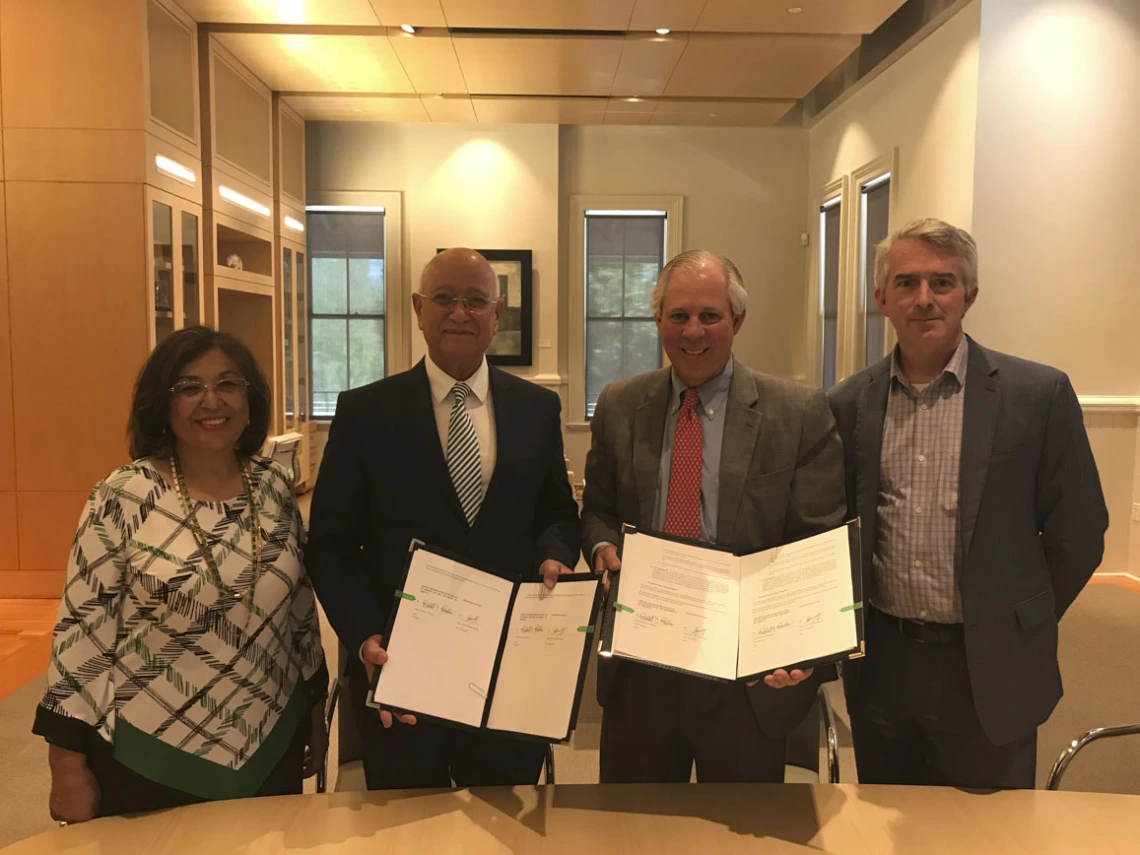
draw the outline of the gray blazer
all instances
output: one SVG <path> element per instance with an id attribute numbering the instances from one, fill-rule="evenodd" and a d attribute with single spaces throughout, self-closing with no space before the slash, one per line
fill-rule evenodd
<path id="1" fill-rule="evenodd" d="M 966 378 L 959 483 L 959 525 L 963 563 L 961 579 L 967 661 L 977 712 L 986 735 L 996 745 L 1024 736 L 1048 718 L 1063 693 L 1057 661 L 1057 623 L 1101 561 L 1108 515 L 1077 398 L 1066 375 L 1053 368 L 988 350 L 970 339 Z M 890 356 L 844 381 L 828 393 L 843 441 L 850 513 L 861 517 L 865 596 L 874 597 L 872 562 L 876 544 L 881 442 L 890 382 Z M 857 690 L 861 662 L 843 666 L 849 704 Z"/>
<path id="2" fill-rule="evenodd" d="M 716 542 L 743 554 L 806 537 L 841 524 L 846 517 L 841 446 L 824 394 L 806 386 L 755 372 L 736 361 L 729 390 L 719 476 Z M 619 543 L 622 522 L 644 527 L 652 526 L 664 429 L 671 388 L 669 367 L 607 385 L 599 398 L 591 423 L 592 445 L 586 464 L 582 519 L 583 547 L 588 562 L 597 542 Z M 834 669 L 817 669 L 814 677 L 794 688 L 772 690 L 761 682 L 749 690 L 758 722 L 768 736 L 784 736 L 804 718 L 822 678 L 833 678 Z M 615 679 L 620 679 L 621 661 L 599 660 L 598 700 L 603 706 Z"/>

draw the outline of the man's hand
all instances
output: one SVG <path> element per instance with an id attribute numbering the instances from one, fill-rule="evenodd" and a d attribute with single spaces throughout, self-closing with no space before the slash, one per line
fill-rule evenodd
<path id="1" fill-rule="evenodd" d="M 52 782 L 49 798 L 49 809 L 52 820 L 76 823 L 87 821 L 96 817 L 101 794 L 97 781 L 87 765 L 83 754 L 52 745 L 48 747 Z"/>
<path id="2" fill-rule="evenodd" d="M 553 589 L 558 581 L 559 576 L 572 573 L 574 571 L 555 559 L 546 559 L 540 566 L 539 571 L 542 576 L 547 589 Z"/>
<path id="3" fill-rule="evenodd" d="M 307 778 L 317 773 L 323 766 L 328 747 L 328 735 L 324 715 L 324 703 L 319 703 L 311 709 L 310 726 L 310 731 L 304 756 L 303 769 L 303 777 Z"/>
<path id="4" fill-rule="evenodd" d="M 604 589 L 608 593 L 610 585 L 608 573 L 618 572 L 622 565 L 615 546 L 607 544 L 602 546 L 595 551 L 594 558 L 594 573 L 599 574 L 607 574 L 604 578 Z"/>
<path id="5" fill-rule="evenodd" d="M 383 639 L 381 635 L 372 635 L 364 642 L 360 650 L 360 657 L 364 665 L 369 682 L 370 684 L 376 667 L 385 665 L 388 660 L 388 655 L 382 645 Z M 384 709 L 379 709 L 379 714 L 382 724 L 386 728 L 392 727 L 394 718 L 404 724 L 412 725 L 416 724 L 416 716 L 409 714 L 396 714 Z"/>
<path id="6" fill-rule="evenodd" d="M 784 669 L 778 669 L 763 678 L 765 684 L 772 688 L 783 688 L 797 685 L 812 676 L 814 670 L 810 668 L 804 670 L 794 669 L 789 672 Z M 747 681 L 747 687 L 754 687 L 759 681 Z"/>

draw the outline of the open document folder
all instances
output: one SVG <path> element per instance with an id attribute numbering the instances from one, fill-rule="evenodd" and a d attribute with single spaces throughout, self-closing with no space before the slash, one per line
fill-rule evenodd
<path id="1" fill-rule="evenodd" d="M 575 724 L 600 597 L 600 578 L 591 573 L 563 575 L 552 591 L 540 582 L 514 582 L 465 564 L 418 541 L 411 542 L 405 580 L 397 595 L 385 637 L 389 661 L 375 674 L 367 703 L 464 727 L 490 730 L 546 741 L 567 741 Z"/>
<path id="2" fill-rule="evenodd" d="M 777 668 L 812 667 L 864 655 L 858 520 L 800 541 L 746 555 L 738 555 L 714 545 L 623 527 L 621 570 L 613 575 L 603 622 L 600 653 L 632 659 L 722 680 L 751 680 Z"/>

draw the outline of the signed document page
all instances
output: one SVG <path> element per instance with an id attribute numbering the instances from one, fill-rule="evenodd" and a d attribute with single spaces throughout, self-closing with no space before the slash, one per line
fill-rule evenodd
<path id="1" fill-rule="evenodd" d="M 595 577 L 583 582 L 560 581 L 553 590 L 547 590 L 541 582 L 520 584 L 508 622 L 507 634 L 487 724 L 488 728 L 561 740 L 567 737 L 574 711 L 574 702 L 584 661 L 585 646 L 592 637 L 590 624 L 599 581 Z"/>
<path id="2" fill-rule="evenodd" d="M 509 581 L 440 556 L 426 549 L 417 549 L 412 556 L 399 609 L 386 646 L 390 659 L 381 671 L 371 701 L 480 728 L 513 584 Z"/>
<path id="3" fill-rule="evenodd" d="M 854 609 L 852 570 L 847 527 L 841 527 L 804 540 L 745 556 L 740 559 L 740 643 L 738 675 L 744 677 L 797 663 L 832 657 L 858 646 L 857 627 Z"/>
<path id="4" fill-rule="evenodd" d="M 613 653 L 669 667 L 729 680 L 736 679 L 739 616 L 737 558 L 727 551 L 693 545 L 638 532 L 627 532 L 623 537 L 622 560 L 613 636 Z"/>

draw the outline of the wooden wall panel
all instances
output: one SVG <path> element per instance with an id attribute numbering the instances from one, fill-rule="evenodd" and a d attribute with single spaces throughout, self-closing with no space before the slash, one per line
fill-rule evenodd
<path id="1" fill-rule="evenodd" d="M 73 0 L 0 0 L 0 75 L 5 127 L 143 129 L 146 118 L 144 95 L 145 5 L 135 0 L 100 0 L 96 3 Z"/>
<path id="2" fill-rule="evenodd" d="M 143 131 L 127 130 L 53 129 L 12 129 L 6 131 L 5 150 L 6 170 L 9 181 L 44 181 L 145 183 L 147 178 L 147 134 Z"/>
<path id="3" fill-rule="evenodd" d="M 0 573 L 19 568 L 19 553 L 17 531 L 17 509 L 16 494 L 12 492 L 0 492 Z"/>
<path id="4" fill-rule="evenodd" d="M 304 122 L 296 119 L 283 109 L 280 114 L 281 177 L 281 191 L 301 203 L 305 202 Z"/>
<path id="5" fill-rule="evenodd" d="M 213 130 L 216 156 L 272 185 L 272 122 L 270 93 L 253 85 L 244 74 L 231 65 L 219 54 L 215 54 L 213 65 L 214 117 Z"/>
<path id="6" fill-rule="evenodd" d="M 21 599 L 25 598 L 44 599 L 60 599 L 65 577 L 65 569 L 46 571 L 8 571 L 0 572 L 0 599 Z"/>
<path id="7" fill-rule="evenodd" d="M 148 351 L 144 226 L 145 194 L 142 185 L 111 185 L 8 182 L 9 293 L 10 297 L 17 475 L 20 490 L 88 491 L 97 480 L 126 461 L 125 423 L 134 378 Z"/>
<path id="8" fill-rule="evenodd" d="M 11 491 L 16 489 L 15 470 L 14 417 L 12 395 L 12 375 L 9 306 L 8 270 L 6 249 L 7 243 L 4 189 L 4 184 L 0 182 L 0 491 Z M 0 516 L 0 521 L 7 519 Z"/>
<path id="9" fill-rule="evenodd" d="M 20 569 L 29 571 L 64 570 L 67 565 L 69 551 L 84 504 L 88 498 L 93 481 L 87 490 L 55 492 L 22 491 L 17 494 L 17 513 L 20 549 Z"/>
<path id="10" fill-rule="evenodd" d="M 154 118 L 195 142 L 198 137 L 196 58 L 196 40 L 193 28 L 152 0 L 147 3 L 148 45 L 150 81 L 150 111 Z"/>

